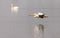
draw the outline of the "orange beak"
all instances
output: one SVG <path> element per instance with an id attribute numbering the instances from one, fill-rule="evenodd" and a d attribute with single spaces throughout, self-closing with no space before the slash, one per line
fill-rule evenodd
<path id="1" fill-rule="evenodd" d="M 33 14 L 29 14 L 29 16 L 35 16 L 34 12 Z"/>

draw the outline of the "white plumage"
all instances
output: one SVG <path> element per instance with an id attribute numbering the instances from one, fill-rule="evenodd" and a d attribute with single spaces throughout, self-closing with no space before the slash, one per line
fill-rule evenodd
<path id="1" fill-rule="evenodd" d="M 16 13 L 18 12 L 19 8 L 18 6 L 13 6 L 15 5 L 11 4 L 11 12 Z"/>

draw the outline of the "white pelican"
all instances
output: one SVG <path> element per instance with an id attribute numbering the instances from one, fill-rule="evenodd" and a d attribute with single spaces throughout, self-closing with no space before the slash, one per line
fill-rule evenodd
<path id="1" fill-rule="evenodd" d="M 16 13 L 18 12 L 19 8 L 19 7 L 12 4 L 11 5 L 11 12 Z"/>
<path id="2" fill-rule="evenodd" d="M 31 16 L 32 16 L 36 18 L 47 18 L 48 16 L 43 13 L 39 13 L 41 12 L 37 13 L 38 14 L 34 13 L 28 15 Z"/>

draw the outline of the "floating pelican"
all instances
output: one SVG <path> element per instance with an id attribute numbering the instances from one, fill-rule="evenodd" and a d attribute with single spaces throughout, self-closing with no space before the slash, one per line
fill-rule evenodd
<path id="1" fill-rule="evenodd" d="M 43 13 L 39 13 L 41 12 L 37 13 L 38 14 L 34 13 L 28 15 L 31 16 L 32 16 L 36 18 L 47 18 L 48 16 Z"/>
<path id="2" fill-rule="evenodd" d="M 19 10 L 19 7 L 13 4 L 11 4 L 11 14 L 13 15 L 17 15 Z"/>
<path id="3" fill-rule="evenodd" d="M 17 13 L 19 9 L 19 7 L 14 5 L 15 4 L 11 4 L 11 12 L 13 13 Z"/>

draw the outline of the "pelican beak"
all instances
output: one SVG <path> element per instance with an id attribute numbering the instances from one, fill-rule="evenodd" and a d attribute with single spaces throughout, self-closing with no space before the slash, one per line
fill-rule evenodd
<path id="1" fill-rule="evenodd" d="M 33 14 L 29 14 L 29 16 L 35 16 L 34 12 Z"/>

